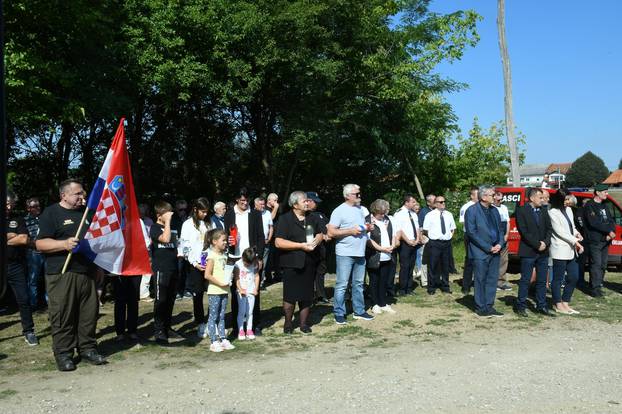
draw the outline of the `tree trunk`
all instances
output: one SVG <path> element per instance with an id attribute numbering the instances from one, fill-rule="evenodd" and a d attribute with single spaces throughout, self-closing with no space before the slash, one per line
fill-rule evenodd
<path id="1" fill-rule="evenodd" d="M 506 131 L 510 152 L 512 181 L 514 187 L 520 186 L 520 178 L 518 154 L 513 116 L 512 101 L 512 87 L 510 61 L 507 46 L 505 31 L 505 0 L 498 0 L 498 10 L 497 23 L 499 38 L 499 44 L 503 70 L 504 80 L 504 91 L 505 123 Z"/>

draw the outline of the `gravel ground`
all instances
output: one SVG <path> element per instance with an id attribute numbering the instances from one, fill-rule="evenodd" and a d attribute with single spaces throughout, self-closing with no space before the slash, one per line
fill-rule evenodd
<path id="1" fill-rule="evenodd" d="M 0 412 L 4 413 L 145 412 L 271 413 L 324 412 L 337 409 L 343 413 L 450 412 L 470 413 L 495 412 L 591 413 L 622 412 L 622 361 L 620 357 L 622 326 L 590 320 L 576 320 L 562 325 L 548 320 L 544 325 L 518 330 L 500 320 L 482 322 L 495 324 L 494 329 L 474 329 L 448 337 L 433 336 L 427 340 L 409 340 L 405 337 L 386 346 L 363 347 L 354 340 L 312 344 L 308 349 L 275 355 L 231 352 L 230 357 L 215 361 L 198 358 L 183 360 L 164 366 L 147 353 L 138 352 L 130 358 L 112 362 L 104 367 L 81 367 L 74 373 L 45 372 L 13 375 L 1 382 Z"/>

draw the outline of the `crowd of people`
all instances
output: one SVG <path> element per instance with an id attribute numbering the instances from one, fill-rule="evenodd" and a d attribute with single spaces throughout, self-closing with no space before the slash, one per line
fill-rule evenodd
<path id="1" fill-rule="evenodd" d="M 233 340 L 253 340 L 262 334 L 261 292 L 270 282 L 283 281 L 283 334 L 293 334 L 296 303 L 299 311 L 299 329 L 304 335 L 313 332 L 309 316 L 313 303 L 331 304 L 325 286 L 328 249 L 335 249 L 336 279 L 332 301 L 335 324 L 348 324 L 347 297 L 351 302 L 353 319 L 369 321 L 384 313 L 395 314 L 392 302 L 414 293 L 416 277 L 429 295 L 452 292 L 448 275 L 455 270 L 452 243 L 457 226 L 443 195 L 428 195 L 422 209 L 412 194 L 404 194 L 401 207 L 391 215 L 389 201 L 377 198 L 367 208 L 362 205 L 362 189 L 354 183 L 343 186 L 343 202 L 328 216 L 317 210 L 322 201 L 316 192 L 292 191 L 287 200 L 288 208 L 282 208 L 275 193 L 252 199 L 245 188 L 239 191 L 230 206 L 220 200 L 213 205 L 203 196 L 190 203 L 159 201 L 154 204 L 155 222 L 150 217 L 150 206 L 140 205 L 141 225 L 152 263 L 152 274 L 127 276 L 109 275 L 114 288 L 114 322 L 118 341 L 139 341 L 137 333 L 139 300 L 153 301 L 154 342 L 164 345 L 180 334 L 172 329 L 171 322 L 176 300 L 191 299 L 198 338 L 209 338 L 211 352 L 234 350 Z M 55 360 L 60 371 L 75 370 L 74 351 L 85 361 L 99 365 L 107 362 L 97 349 L 95 332 L 99 305 L 98 281 L 104 276 L 83 254 L 75 253 L 63 272 L 66 258 L 86 232 L 86 225 L 76 237 L 84 209 L 86 195 L 81 183 L 70 178 L 59 185 L 60 201 L 42 210 L 36 198 L 26 200 L 27 217 L 13 214 L 17 199 L 10 191 L 6 203 L 8 281 L 18 304 L 24 337 L 29 346 L 37 345 L 32 312 L 47 302 Z M 590 293 L 601 297 L 608 245 L 615 236 L 615 223 L 602 202 L 607 199 L 607 186 L 596 185 L 593 198 L 579 209 L 573 196 L 562 189 L 552 194 L 540 188 L 529 188 L 527 202 L 515 210 L 516 227 L 521 236 L 519 250 L 521 273 L 514 310 L 519 317 L 527 317 L 529 285 L 535 282 L 535 312 L 545 315 L 580 313 L 570 305 L 574 288 L 584 282 L 585 254 L 590 253 Z M 507 278 L 510 217 L 502 193 L 487 185 L 471 189 L 469 201 L 459 210 L 459 222 L 464 225 L 465 258 L 461 293 L 473 294 L 476 315 L 485 318 L 504 316 L 494 306 L 497 290 L 512 290 Z M 225 330 L 225 313 L 229 300 L 233 317 L 230 335 Z M 546 304 L 547 285 L 551 288 L 552 310 Z M 39 290 L 45 272 L 45 290 Z M 203 308 L 206 293 L 208 309 Z"/>

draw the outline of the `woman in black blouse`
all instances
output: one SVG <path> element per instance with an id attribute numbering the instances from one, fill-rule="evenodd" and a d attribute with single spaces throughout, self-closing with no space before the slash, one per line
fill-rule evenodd
<path id="1" fill-rule="evenodd" d="M 280 250 L 279 263 L 282 269 L 283 287 L 283 308 L 285 316 L 284 333 L 289 334 L 293 333 L 292 320 L 296 302 L 298 302 L 300 313 L 300 330 L 304 333 L 310 333 L 311 329 L 307 322 L 314 293 L 314 280 L 318 257 L 316 248 L 322 240 L 322 235 L 319 224 L 313 216 L 307 215 L 307 197 L 305 192 L 295 191 L 289 197 L 289 205 L 292 209 L 281 216 L 276 228 L 275 239 L 275 246 Z"/>

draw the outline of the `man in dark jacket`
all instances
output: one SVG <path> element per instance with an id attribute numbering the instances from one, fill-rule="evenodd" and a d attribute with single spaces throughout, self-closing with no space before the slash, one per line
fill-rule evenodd
<path id="1" fill-rule="evenodd" d="M 519 249 L 519 255 L 521 259 L 521 277 L 519 284 L 518 296 L 515 311 L 519 316 L 527 317 L 526 302 L 531 277 L 534 267 L 536 270 L 536 311 L 541 314 L 549 316 L 555 316 L 546 307 L 546 282 L 548 266 L 548 251 L 551 242 L 552 228 L 549 216 L 546 209 L 542 208 L 543 200 L 543 191 L 539 188 L 532 188 L 528 193 L 529 202 L 516 210 L 516 224 L 521 237 Z"/>
<path id="2" fill-rule="evenodd" d="M 261 266 L 261 259 L 263 256 L 265 241 L 261 212 L 249 209 L 249 199 L 247 190 L 243 187 L 237 194 L 234 207 L 226 211 L 224 218 L 224 222 L 225 230 L 228 236 L 229 243 L 228 258 L 228 265 L 232 265 L 241 257 L 244 250 L 250 246 L 254 248 Z M 255 298 L 255 305 L 253 311 L 254 331 L 257 336 L 261 335 L 260 304 L 260 294 L 258 293 Z M 237 300 L 231 300 L 232 315 L 237 315 Z M 238 330 L 236 318 L 234 316 L 233 321 L 233 335 L 237 335 Z M 236 227 L 237 236 L 234 241 L 231 231 L 234 224 Z M 235 283 L 231 286 L 232 297 L 235 297 L 236 291 Z"/>
<path id="3" fill-rule="evenodd" d="M 599 184 L 594 187 L 594 198 L 586 202 L 584 208 L 584 221 L 586 234 L 588 242 L 588 247 L 591 260 L 590 271 L 590 286 L 592 297 L 603 297 L 602 286 L 607 265 L 608 255 L 608 246 L 615 237 L 615 223 L 612 216 L 603 202 L 607 200 L 608 192 L 608 186 L 604 184 Z"/>

